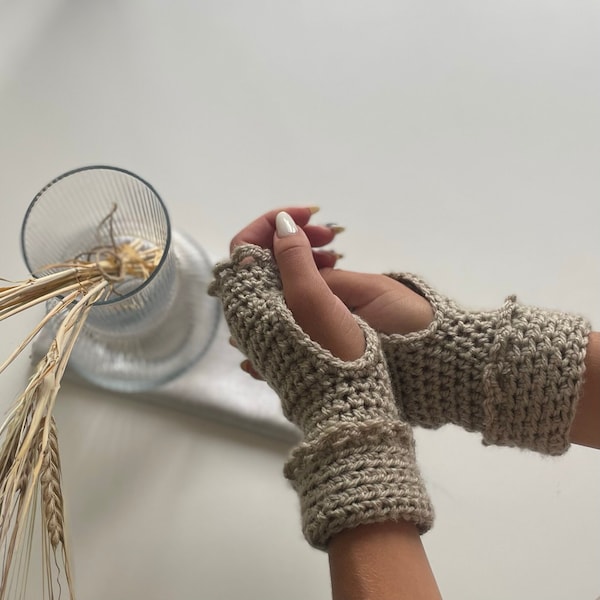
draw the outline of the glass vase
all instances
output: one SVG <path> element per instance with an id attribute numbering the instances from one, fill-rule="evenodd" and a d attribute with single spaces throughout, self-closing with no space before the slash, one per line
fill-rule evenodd
<path id="1" fill-rule="evenodd" d="M 215 335 L 220 313 L 218 302 L 206 294 L 213 266 L 202 247 L 189 237 L 172 230 L 168 212 L 161 198 L 152 186 L 137 175 L 123 169 L 106 166 L 89 166 L 70 171 L 54 179 L 35 196 L 26 213 L 22 226 L 21 241 L 24 260 L 33 276 L 38 277 L 58 270 L 57 263 L 78 259 L 93 260 L 95 249 L 114 247 L 129 240 L 162 250 L 161 258 L 149 277 L 142 279 L 129 277 L 115 284 L 107 298 L 94 303 L 70 357 L 69 368 L 85 379 L 99 386 L 117 391 L 137 392 L 154 388 L 173 379 L 194 365 L 208 349 Z M 59 314 L 47 326 L 54 331 L 63 315 Z"/>

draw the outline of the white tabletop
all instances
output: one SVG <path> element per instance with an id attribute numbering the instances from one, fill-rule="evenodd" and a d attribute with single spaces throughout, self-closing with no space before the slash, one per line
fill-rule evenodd
<path id="1" fill-rule="evenodd" d="M 414 270 L 467 306 L 494 308 L 511 292 L 528 303 L 582 313 L 600 324 L 600 8 L 596 2 L 541 1 L 492 3 L 472 0 L 421 2 L 200 2 L 145 0 L 113 2 L 21 2 L 0 1 L 0 203 L 1 277 L 20 278 L 26 274 L 17 239 L 22 218 L 32 196 L 55 175 L 79 166 L 99 163 L 125 167 L 150 181 L 166 201 L 175 227 L 193 236 L 215 257 L 225 256 L 230 236 L 266 209 L 293 204 L 320 204 L 319 222 L 338 222 L 348 230 L 334 242 L 346 268 L 369 271 Z M 56 407 L 78 595 L 86 600 L 192 598 L 326 599 L 330 596 L 326 555 L 310 549 L 301 537 L 296 499 L 280 472 L 291 442 L 236 426 L 215 412 L 180 411 L 181 404 L 116 394 L 65 381 Z M 418 456 L 437 511 L 437 525 L 423 538 L 445 597 L 475 600 L 595 598 L 600 594 L 600 453 L 576 446 L 558 460 L 513 450 L 481 447 L 479 436 L 448 427 L 436 432 L 417 431 Z M 0 350 L 6 356 L 35 318 L 31 315 L 1 325 Z M 27 357 L 2 375 L 5 406 L 27 380 Z M 234 370 L 238 356 L 224 344 L 216 344 L 196 375 L 222 357 Z M 240 399 L 252 405 L 254 382 Z"/>

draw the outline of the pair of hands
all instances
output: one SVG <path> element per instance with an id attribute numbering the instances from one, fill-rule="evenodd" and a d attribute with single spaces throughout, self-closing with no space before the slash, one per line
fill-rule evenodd
<path id="1" fill-rule="evenodd" d="M 352 314 L 359 316 L 378 332 L 407 334 L 427 327 L 433 319 L 433 312 L 427 300 L 402 284 L 384 275 L 353 272 L 335 268 L 338 255 L 322 248 L 334 240 L 336 232 L 334 227 L 309 224 L 315 209 L 308 207 L 292 207 L 270 211 L 256 219 L 240 231 L 231 241 L 230 250 L 244 244 L 254 244 L 272 251 L 280 272 L 285 300 L 297 323 L 309 337 L 343 361 L 358 359 L 364 352 L 364 336 Z M 241 366 L 255 377 L 259 376 L 247 360 Z"/>

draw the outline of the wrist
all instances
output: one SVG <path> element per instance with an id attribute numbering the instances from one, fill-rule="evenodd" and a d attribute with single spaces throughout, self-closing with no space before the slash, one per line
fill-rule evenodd
<path id="1" fill-rule="evenodd" d="M 574 420 L 569 434 L 571 442 L 581 445 L 600 449 L 600 332 L 592 332 L 589 336 L 586 352 L 584 381 L 580 398 L 577 404 Z"/>
<path id="2" fill-rule="evenodd" d="M 334 600 L 364 600 L 374 598 L 381 600 L 405 598 L 412 600 L 436 600 L 441 598 L 417 528 L 411 523 L 405 521 L 368 524 L 345 530 L 333 538 L 328 549 L 332 586 L 332 595 Z"/>

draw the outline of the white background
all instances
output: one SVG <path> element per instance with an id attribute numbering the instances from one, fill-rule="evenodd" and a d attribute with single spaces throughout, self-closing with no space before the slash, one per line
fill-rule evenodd
<path id="1" fill-rule="evenodd" d="M 225 256 L 230 236 L 266 209 L 292 204 L 320 204 L 319 222 L 334 221 L 348 228 L 334 243 L 346 268 L 371 271 L 415 270 L 467 306 L 494 308 L 511 292 L 527 303 L 583 313 L 600 327 L 600 4 L 591 1 L 545 0 L 370 1 L 116 0 L 0 0 L 0 276 L 24 278 L 18 235 L 27 203 L 44 184 L 63 171 L 98 162 L 130 169 L 151 182 L 167 202 L 175 227 L 193 235 L 213 256 Z M 56 406 L 78 595 L 86 599 L 326 599 L 330 595 L 326 555 L 310 549 L 301 537 L 296 499 L 280 473 L 289 445 L 210 420 L 66 382 Z M 479 437 L 450 427 L 434 432 L 417 431 L 418 454 L 437 512 L 436 526 L 423 538 L 445 599 L 454 600 L 592 600 L 600 595 L 600 453 L 576 446 L 558 460 L 514 450 L 481 447 Z M 23 388 L 29 366 L 26 357 L 2 377 L 3 407 Z M 31 315 L 1 325 L 0 350 L 7 355 L 35 318 Z"/>

